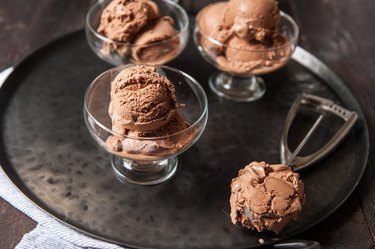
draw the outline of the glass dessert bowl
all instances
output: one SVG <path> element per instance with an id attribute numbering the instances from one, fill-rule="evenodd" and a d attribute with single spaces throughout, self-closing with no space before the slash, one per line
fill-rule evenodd
<path id="1" fill-rule="evenodd" d="M 131 2 L 127 2 L 120 6 L 120 0 L 104 0 L 98 2 L 90 8 L 86 16 L 85 31 L 87 40 L 89 45 L 96 55 L 103 60 L 115 66 L 129 63 L 140 64 L 164 64 L 172 60 L 180 54 L 186 46 L 189 34 L 189 19 L 184 9 L 174 1 L 170 0 L 159 0 L 147 1 L 139 0 Z"/>
<path id="2" fill-rule="evenodd" d="M 193 145 L 201 135 L 206 125 L 208 116 L 207 99 L 205 92 L 198 82 L 184 72 L 165 66 L 145 66 L 129 64 L 113 68 L 102 73 L 89 85 L 84 98 L 84 119 L 90 133 L 97 143 L 112 155 L 112 167 L 117 177 L 122 180 L 141 185 L 151 185 L 163 182 L 173 176 L 176 171 L 178 164 L 177 156 L 185 151 Z M 129 78 L 128 73 L 136 76 Z M 170 82 L 174 82 L 172 87 Z M 161 78 L 163 82 L 159 83 Z"/>
<path id="3" fill-rule="evenodd" d="M 204 25 L 210 25 L 215 26 L 216 20 L 204 21 L 205 15 L 204 10 L 198 14 L 194 31 L 194 40 L 202 56 L 211 64 L 221 71 L 211 74 L 209 81 L 210 89 L 216 94 L 222 97 L 236 101 L 243 102 L 247 102 L 256 100 L 262 97 L 266 90 L 266 86 L 263 80 L 259 75 L 270 73 L 282 67 L 289 61 L 297 43 L 299 31 L 298 27 L 294 20 L 284 12 L 280 11 L 278 20 L 277 30 L 277 35 L 270 33 L 268 39 L 261 28 L 256 31 L 252 32 L 253 24 L 245 23 L 245 27 L 240 21 L 227 30 L 220 30 L 216 34 L 209 31 Z M 234 20 L 242 20 L 243 16 L 236 16 Z M 224 4 L 220 2 L 216 5 Z"/>

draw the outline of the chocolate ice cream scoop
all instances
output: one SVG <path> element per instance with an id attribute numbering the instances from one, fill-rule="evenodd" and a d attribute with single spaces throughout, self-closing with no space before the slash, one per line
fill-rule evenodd
<path id="1" fill-rule="evenodd" d="M 199 12 L 199 16 L 198 18 L 199 22 L 199 26 L 202 33 L 206 35 L 211 35 L 216 30 L 222 29 L 225 28 L 230 28 L 230 26 L 229 25 L 225 25 L 224 20 L 223 18 L 227 10 L 227 2 L 220 2 L 212 4 L 211 4 L 205 7 Z"/>
<path id="2" fill-rule="evenodd" d="M 87 15 L 87 35 L 89 43 L 99 57 L 114 65 L 133 63 L 140 64 L 163 64 L 175 58 L 183 49 L 187 43 L 188 35 L 188 28 L 189 20 L 184 9 L 172 0 L 105 0 L 110 3 L 106 6 L 101 3 L 94 5 Z M 99 27 L 97 27 L 97 18 L 100 13 L 100 20 Z"/>
<path id="3" fill-rule="evenodd" d="M 170 135 L 176 134 L 190 127 L 181 114 L 177 112 L 170 122 L 157 130 L 148 132 L 142 132 L 134 130 L 128 130 L 127 132 L 128 138 L 123 139 L 111 135 L 107 140 L 107 145 L 121 156 L 127 155 L 128 156 L 135 155 L 139 158 L 146 159 L 154 158 L 154 160 L 174 153 L 180 150 L 190 142 L 195 131 L 194 129 L 190 132 L 185 132 L 181 134 L 172 136 Z M 147 140 L 151 137 L 154 139 Z M 160 136 L 160 140 L 156 138 Z"/>
<path id="4" fill-rule="evenodd" d="M 155 20 L 148 25 L 138 36 L 134 38 L 132 49 L 132 61 L 137 62 L 158 63 L 171 60 L 167 57 L 173 58 L 179 50 L 179 37 L 176 36 L 177 32 L 174 27 L 174 22 L 172 18 L 168 16 L 164 16 Z"/>
<path id="5" fill-rule="evenodd" d="M 114 79 L 111 84 L 111 89 L 109 111 L 112 123 L 112 130 L 121 134 L 109 136 L 106 141 L 107 146 L 116 154 L 128 158 L 135 158 L 138 160 L 159 160 L 176 153 L 186 147 L 192 140 L 197 130 L 193 128 L 189 130 L 189 125 L 182 115 L 178 110 L 181 107 L 176 98 L 174 85 L 169 79 L 156 72 L 156 68 L 152 66 L 136 65 L 123 69 Z"/>
<path id="6" fill-rule="evenodd" d="M 279 24 L 280 19 L 279 10 L 276 0 L 230 0 L 228 3 L 228 11 L 226 12 L 225 19 L 228 24 L 232 27 L 234 31 L 238 36 L 242 38 L 253 39 L 258 41 L 262 41 L 274 33 Z"/>
<path id="7" fill-rule="evenodd" d="M 100 24 L 98 28 L 98 32 L 102 33 L 108 38 L 117 41 L 126 43 L 130 41 L 142 28 L 146 26 L 149 21 L 158 17 L 160 12 L 157 5 L 151 1 L 143 0 L 113 0 L 104 10 L 101 16 Z"/>
<path id="8" fill-rule="evenodd" d="M 278 233 L 292 220 L 297 218 L 304 202 L 304 184 L 299 178 L 299 174 L 292 171 L 287 165 L 279 164 L 270 165 L 265 162 L 252 162 L 243 169 L 240 170 L 238 176 L 232 180 L 230 201 L 231 211 L 231 219 L 234 224 L 240 223 L 243 226 L 250 229 L 255 229 L 260 232 L 266 230 L 271 230 Z"/>
<path id="9" fill-rule="evenodd" d="M 145 131 L 129 130 L 126 134 L 130 137 L 142 138 L 143 136 L 144 138 L 151 137 L 162 137 L 172 135 L 177 133 L 189 127 L 189 125 L 188 124 L 180 113 L 176 112 L 176 113 L 172 119 L 165 125 L 156 130 L 150 131 Z"/>
<path id="10" fill-rule="evenodd" d="M 198 42 L 208 57 L 216 60 L 216 64 L 220 69 L 230 73 L 243 75 L 250 74 L 263 74 L 277 69 L 285 64 L 293 50 L 290 46 L 286 46 L 288 40 L 280 31 L 280 12 L 276 0 L 231 0 L 227 2 L 219 2 L 211 4 L 202 9 L 197 16 L 197 24 L 200 34 L 198 38 Z"/>
<path id="11" fill-rule="evenodd" d="M 227 71 L 242 74 L 246 74 L 247 72 L 251 72 L 255 74 L 261 74 L 275 69 L 284 65 L 285 61 L 289 56 L 292 51 L 289 46 L 281 46 L 286 43 L 286 39 L 282 36 L 277 36 L 267 42 L 259 43 L 261 42 L 249 42 L 245 39 L 234 36 L 228 40 L 224 55 L 217 58 L 217 62 L 220 67 L 226 69 Z M 280 47 L 277 49 L 269 50 L 270 47 Z"/>
<path id="12" fill-rule="evenodd" d="M 176 98 L 173 84 L 165 77 L 157 73 L 155 68 L 150 66 L 133 66 L 125 69 L 118 74 L 112 82 L 111 93 L 111 101 L 109 107 L 109 113 L 111 117 L 113 130 L 122 134 L 126 134 L 126 130 L 135 130 L 141 132 L 156 130 L 165 125 L 173 118 L 179 105 Z"/>
<path id="13" fill-rule="evenodd" d="M 232 34 L 231 25 L 226 25 L 225 21 L 224 16 L 227 10 L 227 2 L 218 2 L 207 6 L 200 11 L 197 18 L 197 22 L 200 31 L 203 35 L 201 42 L 205 49 L 215 54 L 218 54 L 223 51 L 223 44 L 229 39 Z"/>

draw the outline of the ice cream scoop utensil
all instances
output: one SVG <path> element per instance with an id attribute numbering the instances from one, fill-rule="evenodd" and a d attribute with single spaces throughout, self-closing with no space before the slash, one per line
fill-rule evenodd
<path id="1" fill-rule="evenodd" d="M 345 137 L 355 123 L 357 116 L 356 112 L 349 111 L 330 100 L 316 96 L 307 94 L 301 94 L 294 102 L 288 114 L 283 130 L 281 144 L 281 156 L 282 164 L 275 164 L 271 165 L 264 162 L 253 162 L 241 169 L 238 176 L 232 180 L 230 201 L 231 207 L 231 219 L 234 224 L 241 223 L 244 227 L 257 230 L 261 232 L 264 230 L 271 230 L 279 234 L 284 227 L 292 220 L 296 219 L 304 201 L 304 186 L 297 173 L 293 172 L 311 165 L 325 156 Z M 290 151 L 288 145 L 288 134 L 292 124 L 298 112 L 302 105 L 308 106 L 310 112 L 318 112 L 319 116 L 314 122 L 312 126 L 304 136 L 299 144 L 293 152 Z M 297 156 L 301 150 L 311 138 L 313 133 L 317 130 L 323 119 L 329 122 L 332 115 L 344 120 L 343 124 L 337 129 L 329 127 L 328 132 L 334 131 L 332 138 L 315 152 L 307 156 Z M 310 245 L 304 244 L 297 244 L 293 242 L 279 248 L 319 248 L 319 243 L 312 241 Z M 265 209 L 259 209 L 259 203 L 265 203 Z M 292 201 L 288 199 L 288 195 L 295 197 Z M 303 126 L 306 121 L 302 118 Z"/>
<path id="2" fill-rule="evenodd" d="M 292 162 L 293 163 L 295 158 L 298 154 L 309 139 L 313 133 L 317 128 L 318 126 L 321 122 L 324 116 L 324 114 L 321 114 L 310 129 L 306 135 L 303 139 L 290 157 L 287 163 L 288 166 L 292 166 Z"/>
<path id="3" fill-rule="evenodd" d="M 331 100 L 317 96 L 303 93 L 296 98 L 289 112 L 284 125 L 281 140 L 281 162 L 293 167 L 294 170 L 301 170 L 315 163 L 326 156 L 339 144 L 348 133 L 355 123 L 358 117 L 356 113 L 348 110 L 336 104 Z M 323 146 L 318 150 L 310 155 L 306 156 L 297 156 L 297 155 L 306 143 L 321 122 L 324 117 L 324 115 L 329 112 L 345 121 L 334 136 Z M 298 112 L 302 105 L 306 105 L 311 107 L 321 113 L 320 115 L 306 135 L 293 153 L 290 150 L 288 144 L 288 136 L 290 128 Z"/>

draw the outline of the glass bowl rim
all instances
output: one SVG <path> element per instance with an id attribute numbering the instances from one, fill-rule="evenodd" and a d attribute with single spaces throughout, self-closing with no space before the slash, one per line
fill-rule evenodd
<path id="1" fill-rule="evenodd" d="M 208 114 L 208 99 L 204 89 L 198 81 L 188 74 L 180 70 L 173 67 L 163 65 L 143 64 L 128 64 L 124 65 L 120 65 L 109 69 L 103 72 L 99 75 L 90 83 L 85 92 L 84 97 L 84 110 L 91 119 L 94 120 L 95 124 L 107 132 L 118 137 L 136 140 L 145 141 L 155 141 L 168 138 L 175 137 L 182 134 L 194 129 Z M 181 75 L 185 78 L 189 79 L 198 90 L 200 95 L 202 95 L 203 99 L 203 109 L 199 117 L 191 124 L 186 128 L 178 132 L 169 135 L 153 137 L 138 137 L 130 136 L 114 131 L 97 120 L 89 110 L 88 105 L 88 94 L 100 77 L 112 71 L 125 69 L 134 66 L 153 66 L 157 68 L 165 69 Z M 190 88 L 193 89 L 189 84 Z"/>
<path id="2" fill-rule="evenodd" d="M 167 39 L 161 41 L 148 43 L 139 44 L 135 44 L 130 42 L 124 42 L 113 40 L 98 32 L 94 29 L 89 20 L 93 13 L 95 9 L 95 8 L 99 7 L 103 9 L 107 6 L 101 6 L 103 5 L 102 1 L 99 1 L 90 7 L 89 11 L 87 13 L 85 20 L 85 25 L 88 30 L 96 36 L 100 40 L 116 44 L 116 45 L 127 46 L 136 47 L 140 46 L 145 47 L 152 46 L 169 42 L 170 41 L 176 39 L 176 37 L 178 37 L 188 29 L 189 25 L 189 19 L 187 14 L 185 10 L 176 2 L 172 0 L 158 0 L 168 4 L 172 5 L 179 10 L 182 14 L 182 18 L 184 25 L 181 30 L 180 30 L 173 36 Z"/>
<path id="3" fill-rule="evenodd" d="M 261 52 L 274 51 L 286 48 L 296 44 L 299 36 L 299 28 L 295 21 L 291 16 L 286 13 L 282 11 L 280 11 L 280 17 L 283 18 L 289 22 L 292 26 L 294 31 L 293 37 L 284 44 L 283 45 L 270 48 L 262 49 L 243 49 L 232 47 L 222 43 L 219 41 L 201 32 L 199 25 L 198 19 L 200 18 L 201 14 L 199 13 L 196 18 L 196 22 L 195 27 L 196 31 L 198 32 L 204 37 L 214 44 L 225 48 L 230 48 L 238 51 L 251 52 Z M 197 44 L 199 44 L 199 42 L 195 39 Z"/>

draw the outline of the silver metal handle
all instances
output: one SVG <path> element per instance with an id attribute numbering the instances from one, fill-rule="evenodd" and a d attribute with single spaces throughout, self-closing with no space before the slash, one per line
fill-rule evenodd
<path id="1" fill-rule="evenodd" d="M 299 240 L 290 240 L 284 242 L 278 243 L 270 247 L 272 249 L 321 249 L 321 247 L 319 243 L 315 241 Z"/>
<path id="2" fill-rule="evenodd" d="M 294 170 L 301 170 L 317 162 L 326 156 L 343 140 L 355 123 L 358 117 L 356 113 L 348 110 L 336 104 L 332 101 L 324 98 L 308 94 L 302 94 L 297 97 L 290 110 L 286 119 L 283 130 L 281 140 L 281 162 L 292 166 Z M 324 117 L 321 115 L 297 148 L 293 154 L 288 147 L 288 136 L 291 125 L 295 117 L 302 105 L 307 105 L 311 106 L 321 113 L 329 112 L 343 119 L 345 122 L 332 138 L 321 148 L 313 154 L 306 156 L 296 156 L 310 137 L 313 132 Z"/>
<path id="3" fill-rule="evenodd" d="M 0 72 L 0 88 L 2 85 L 5 81 L 8 76 L 12 73 L 14 69 L 13 67 L 8 67 L 10 68 L 7 68 L 4 70 Z"/>

